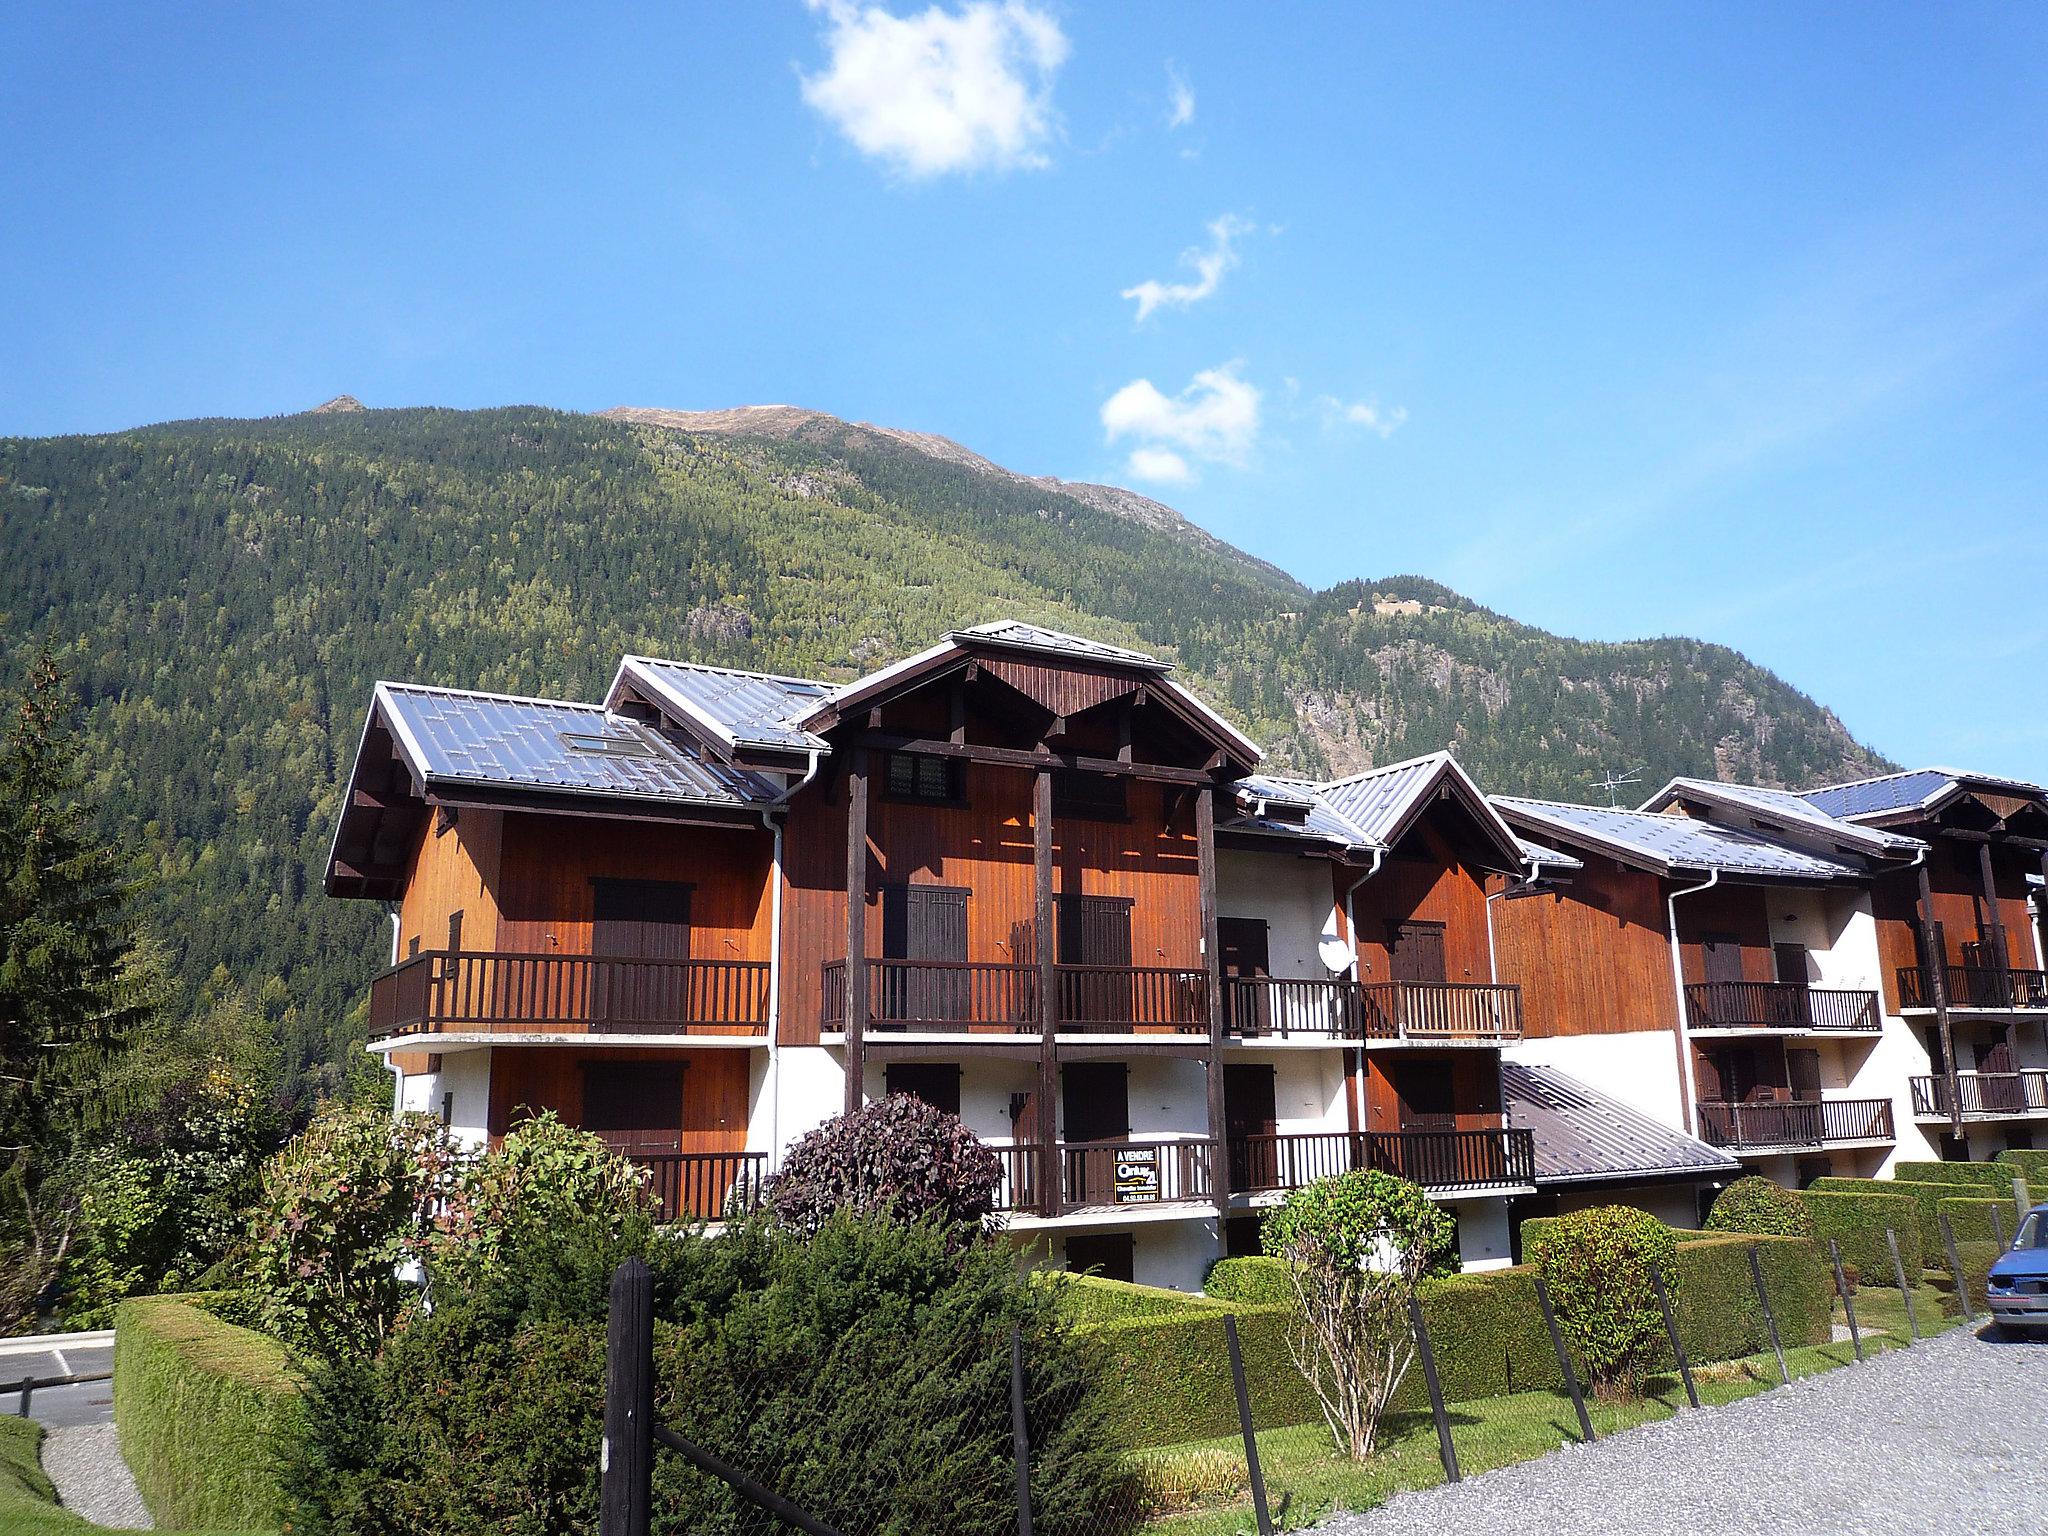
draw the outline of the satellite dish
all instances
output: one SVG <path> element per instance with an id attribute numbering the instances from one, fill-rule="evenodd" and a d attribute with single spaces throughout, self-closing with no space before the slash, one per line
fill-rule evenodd
<path id="1" fill-rule="evenodd" d="M 1352 966 L 1355 956 L 1351 945 L 1342 937 L 1334 933 L 1325 933 L 1320 937 L 1318 949 L 1319 958 L 1326 969 L 1333 973 L 1343 972 Z"/>

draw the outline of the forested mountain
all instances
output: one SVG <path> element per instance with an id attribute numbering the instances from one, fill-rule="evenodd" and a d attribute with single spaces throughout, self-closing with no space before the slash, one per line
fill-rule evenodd
<path id="1" fill-rule="evenodd" d="M 1292 768 L 1340 772 L 1451 744 L 1485 785 L 1502 791 L 1582 798 L 1603 767 L 1803 782 L 1883 767 L 1826 710 L 1730 650 L 1687 639 L 1592 645 L 1529 629 L 1417 577 L 1356 581 L 1316 593 L 1133 493 L 1017 476 L 948 443 L 798 412 L 777 426 L 735 414 L 677 425 L 538 409 L 365 411 L 336 409 L 262 421 L 196 420 L 95 437 L 0 440 L 0 684 L 16 685 L 35 647 L 51 642 L 82 701 L 87 779 L 108 833 L 142 850 L 152 879 L 144 910 L 191 988 L 220 973 L 246 984 L 307 1066 L 354 1061 L 347 1017 L 383 955 L 383 922 L 367 904 L 327 901 L 317 889 L 343 779 L 374 679 L 597 698 L 623 650 L 844 678 L 926 645 L 948 627 L 1014 614 L 1160 652 Z"/>

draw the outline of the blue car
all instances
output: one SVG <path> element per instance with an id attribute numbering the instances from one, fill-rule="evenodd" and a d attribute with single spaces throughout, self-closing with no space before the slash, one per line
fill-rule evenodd
<path id="1" fill-rule="evenodd" d="M 1995 1321 L 2007 1329 L 2048 1329 L 2048 1202 L 2034 1207 L 2022 1219 L 2011 1247 L 1994 1262 L 1989 1271 L 1988 1301 Z"/>

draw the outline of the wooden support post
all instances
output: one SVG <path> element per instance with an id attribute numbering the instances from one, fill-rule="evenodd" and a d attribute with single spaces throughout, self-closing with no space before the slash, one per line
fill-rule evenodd
<path id="1" fill-rule="evenodd" d="M 1650 1279 L 1661 1313 L 1669 1342 L 1690 1407 L 1696 1410 L 1701 1406 L 1689 1361 L 1676 1323 L 1675 1316 L 1661 1272 L 1657 1265 L 1651 1264 L 1649 1268 Z"/>
<path id="2" fill-rule="evenodd" d="M 1027 1419 L 1022 1347 L 1020 1330 L 1014 1324 L 1011 1329 L 1011 1381 L 1010 1400 L 1012 1424 L 1012 1443 L 1017 1513 L 1016 1526 L 1017 1536 L 1033 1536 L 1029 1470 L 1030 1445 Z"/>
<path id="3" fill-rule="evenodd" d="M 846 860 L 847 903 L 844 971 L 845 989 L 845 1074 L 844 1111 L 852 1114 L 864 1101 L 865 1041 L 868 1006 L 866 939 L 867 910 L 870 753 L 865 748 L 855 747 L 849 769 Z"/>
<path id="4" fill-rule="evenodd" d="M 18 1386 L 18 1416 L 27 1419 L 30 1415 L 35 1382 L 32 1376 L 22 1378 Z"/>
<path id="5" fill-rule="evenodd" d="M 2011 967 L 2005 928 L 2000 914 L 1990 842 L 1986 840 L 1978 844 L 1980 881 L 1985 905 L 1985 930 L 1991 941 L 1993 963 L 2002 973 Z M 2010 984 L 2001 977 L 2001 1000 L 2004 1000 L 2002 988 Z"/>
<path id="6" fill-rule="evenodd" d="M 1757 1298 L 1767 1326 L 1767 1331 L 1777 1362 L 1782 1384 L 1789 1385 L 1791 1379 L 1772 1307 L 1769 1299 L 1760 1257 L 1760 1245 L 1753 1242 L 1748 1246 L 1748 1261 Z"/>
<path id="7" fill-rule="evenodd" d="M 1040 1144 L 1041 1203 L 1044 1214 L 1056 1216 L 1062 1205 L 1062 1164 L 1057 1139 L 1060 1078 L 1057 1059 L 1057 1031 L 1060 1001 L 1055 956 L 1053 781 L 1050 768 L 1039 768 L 1034 775 L 1033 823 L 1034 841 L 1034 937 L 1038 975 L 1041 1045 L 1038 1063 L 1039 1082 L 1034 1133 Z"/>
<path id="8" fill-rule="evenodd" d="M 1253 1497 L 1255 1517 L 1259 1536 L 1274 1536 L 1249 1396 L 1235 1316 L 1225 1314 L 1224 1326 L 1236 1404 L 1245 1451 L 1248 1476 Z"/>
<path id="9" fill-rule="evenodd" d="M 1945 936 L 1942 926 L 1935 918 L 1930 878 L 1923 858 L 1917 869 L 1918 895 L 1923 954 L 1922 959 L 1929 999 L 1935 1011 L 1943 1060 L 1939 1065 L 1946 1086 L 1952 1133 L 1958 1137 L 1963 1134 L 1959 1079 L 1952 1025 L 1947 1000 L 1947 965 Z"/>
<path id="10" fill-rule="evenodd" d="M 635 1256 L 616 1267 L 610 1284 L 600 1494 L 600 1536 L 648 1536 L 651 1508 L 653 1401 L 652 1360 L 653 1316 L 653 1276 L 645 1262 Z"/>
<path id="11" fill-rule="evenodd" d="M 1864 1355 L 1852 1297 L 1847 1283 L 1836 1240 L 1830 1236 L 1828 1244 L 1837 1294 L 1841 1299 L 1851 1336 L 1856 1359 L 1859 1363 L 1863 1361 Z"/>
<path id="12" fill-rule="evenodd" d="M 1895 1231 L 1888 1227 L 1886 1233 L 1896 1284 L 1900 1294 L 1908 1325 L 1910 1342 L 1917 1342 L 1920 1337 L 1911 1294 L 1899 1249 Z"/>
<path id="13" fill-rule="evenodd" d="M 1408 1310 L 1419 1359 L 1423 1368 L 1439 1443 L 1440 1459 L 1448 1482 L 1458 1483 L 1461 1476 L 1436 1363 L 1423 1312 L 1418 1298 L 1411 1292 L 1408 1299 Z"/>
<path id="14" fill-rule="evenodd" d="M 1533 1276 L 1537 1302 L 1550 1336 L 1561 1373 L 1569 1392 L 1581 1430 L 1583 1442 L 1592 1443 L 1596 1437 L 1571 1358 L 1549 1298 L 1545 1282 L 1539 1272 Z"/>
<path id="15" fill-rule="evenodd" d="M 1215 785 L 1198 789 L 1195 800 L 1202 954 L 1209 1040 L 1206 1062 L 1209 1134 L 1213 1147 L 1211 1165 L 1212 1195 L 1219 1217 L 1228 1212 L 1231 1183 L 1230 1150 L 1227 1139 L 1222 1056 L 1225 1031 L 1220 970 L 1220 945 L 1216 879 L 1215 823 Z"/>

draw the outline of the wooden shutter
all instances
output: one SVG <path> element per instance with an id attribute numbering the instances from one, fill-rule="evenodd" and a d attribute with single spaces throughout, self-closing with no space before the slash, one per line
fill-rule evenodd
<path id="1" fill-rule="evenodd" d="M 617 1149 L 647 1151 L 680 1149 L 684 1066 L 680 1063 L 599 1061 L 584 1063 L 581 1126 Z"/>
<path id="2" fill-rule="evenodd" d="M 1277 1132 L 1275 1069 L 1271 1064 L 1233 1064 L 1224 1066 L 1226 1136 L 1232 1147 L 1230 1163 L 1234 1190 L 1266 1189 L 1278 1186 L 1278 1144 L 1268 1139 L 1253 1141 L 1248 1138 L 1272 1138 Z"/>
<path id="3" fill-rule="evenodd" d="M 958 963 L 968 959 L 968 892 L 965 888 L 899 884 L 883 888 L 883 957 L 911 962 Z M 876 1011 L 877 1019 L 952 1024 L 968 1023 L 970 990 L 966 974 L 940 968 L 926 969 L 914 966 L 884 969 Z"/>
<path id="4" fill-rule="evenodd" d="M 1816 1050 L 1796 1048 L 1787 1050 L 1786 1055 L 1788 1087 L 1792 1098 L 1802 1100 L 1818 1100 L 1822 1097 L 1821 1086 L 1820 1053 Z"/>
<path id="5" fill-rule="evenodd" d="M 1448 979 L 1445 945 L 1445 927 L 1443 923 L 1410 921 L 1390 923 L 1390 976 L 1395 981 L 1442 984 Z"/>
<path id="6" fill-rule="evenodd" d="M 1061 895 L 1057 899 L 1057 961 L 1063 964 L 1129 967 L 1132 963 L 1132 899 L 1120 897 Z"/>
<path id="7" fill-rule="evenodd" d="M 1704 978 L 1709 983 L 1740 982 L 1744 980 L 1743 958 L 1740 940 L 1728 934 L 1709 934 L 1702 939 L 1702 958 Z"/>
<path id="8" fill-rule="evenodd" d="M 894 1062 L 885 1067 L 885 1091 L 889 1094 L 908 1094 L 935 1108 L 956 1116 L 960 1113 L 961 1091 L 961 1069 L 957 1064 Z"/>
<path id="9" fill-rule="evenodd" d="M 591 949 L 592 955 L 646 959 L 688 959 L 690 951 L 690 884 L 655 881 L 594 879 Z"/>

